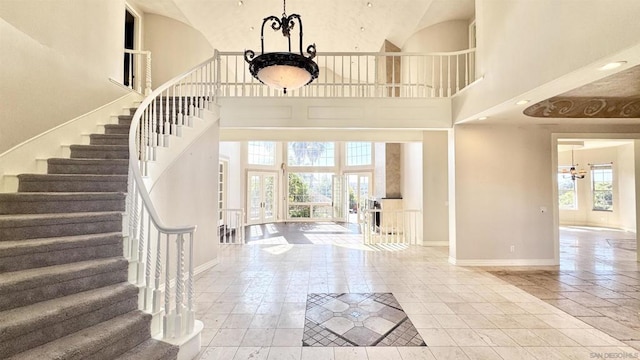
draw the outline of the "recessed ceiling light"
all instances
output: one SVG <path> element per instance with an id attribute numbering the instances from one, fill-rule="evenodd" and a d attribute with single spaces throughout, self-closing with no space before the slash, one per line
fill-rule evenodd
<path id="1" fill-rule="evenodd" d="M 365 27 L 361 27 L 360 29 L 363 33 L 365 31 Z"/>
<path id="2" fill-rule="evenodd" d="M 243 6 L 244 4 L 243 0 L 239 0 L 237 3 L 238 6 Z"/>
<path id="3" fill-rule="evenodd" d="M 605 65 L 599 68 L 599 70 L 611 70 L 619 67 L 627 63 L 625 62 L 627 61 L 619 61 L 615 62 L 612 62 Z"/>
<path id="4" fill-rule="evenodd" d="M 482 116 L 484 117 L 479 117 L 478 120 L 485 120 L 489 118 L 486 116 Z"/>
<path id="5" fill-rule="evenodd" d="M 373 4 L 370 2 L 368 2 L 367 5 L 367 7 L 371 8 L 372 6 L 373 8 Z"/>
<path id="6" fill-rule="evenodd" d="M 526 100 L 522 99 L 524 100 L 520 100 L 515 103 L 518 105 L 522 105 L 526 104 L 530 102 L 530 100 Z"/>
<path id="7" fill-rule="evenodd" d="M 254 27 L 252 26 L 248 29 L 251 31 L 255 30 L 254 29 Z"/>

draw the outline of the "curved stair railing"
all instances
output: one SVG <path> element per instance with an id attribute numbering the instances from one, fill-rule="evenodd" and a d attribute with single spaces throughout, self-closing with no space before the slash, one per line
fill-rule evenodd
<path id="1" fill-rule="evenodd" d="M 144 99 L 133 116 L 129 134 L 129 177 L 127 203 L 127 228 L 128 233 L 125 251 L 131 261 L 130 280 L 141 288 L 140 309 L 153 314 L 152 333 L 161 331 L 162 338 L 170 342 L 193 334 L 195 325 L 194 294 L 194 266 L 193 253 L 196 225 L 170 226 L 163 222 L 156 211 L 145 184 L 144 176 L 148 175 L 148 164 L 156 159 L 156 148 L 169 146 L 170 136 L 182 136 L 182 126 L 191 126 L 194 117 L 201 117 L 204 110 L 213 107 L 217 86 L 216 64 L 218 55 L 217 51 L 213 57 L 160 86 Z"/>

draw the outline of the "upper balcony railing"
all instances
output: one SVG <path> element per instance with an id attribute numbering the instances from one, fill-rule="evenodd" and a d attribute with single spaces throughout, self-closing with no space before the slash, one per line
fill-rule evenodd
<path id="1" fill-rule="evenodd" d="M 319 97 L 323 98 L 338 97 L 381 98 L 443 98 L 450 97 L 476 80 L 475 65 L 475 48 L 456 52 L 428 53 L 318 53 L 315 60 L 320 68 L 320 76 L 310 84 L 297 90 L 292 90 L 285 94 L 281 91 L 270 88 L 262 84 L 251 75 L 242 52 L 219 52 L 219 65 L 220 97 Z"/>

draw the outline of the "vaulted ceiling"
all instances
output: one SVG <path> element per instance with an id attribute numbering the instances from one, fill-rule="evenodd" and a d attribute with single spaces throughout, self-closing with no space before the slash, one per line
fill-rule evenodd
<path id="1" fill-rule="evenodd" d="M 286 2 L 287 15 L 295 13 L 301 16 L 304 28 L 304 47 L 315 42 L 318 52 L 378 52 L 386 39 L 401 47 L 406 40 L 418 30 L 444 21 L 473 19 L 475 11 L 475 0 L 342 0 L 338 1 L 314 0 L 290 0 Z M 170 17 L 188 24 L 200 31 L 214 48 L 224 51 L 241 51 L 245 49 L 260 49 L 260 29 L 263 19 L 271 14 L 280 18 L 284 8 L 282 0 L 134 0 L 130 1 L 146 12 Z M 280 35 L 274 33 L 267 25 L 265 29 L 265 51 L 281 51 L 286 44 Z"/>

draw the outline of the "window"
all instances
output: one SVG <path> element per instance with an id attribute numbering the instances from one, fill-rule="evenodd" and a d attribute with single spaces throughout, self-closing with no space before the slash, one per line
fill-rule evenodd
<path id="1" fill-rule="evenodd" d="M 575 210 L 578 208 L 577 203 L 577 180 L 572 180 L 570 175 L 568 175 L 570 167 L 568 166 L 560 166 L 558 173 L 558 185 L 559 207 L 560 209 L 569 210 Z"/>
<path id="2" fill-rule="evenodd" d="M 289 142 L 287 150 L 288 158 L 288 166 L 335 166 L 335 143 L 331 142 Z"/>
<path id="3" fill-rule="evenodd" d="M 333 173 L 292 173 L 289 173 L 289 189 L 288 193 L 289 203 L 289 207 L 288 214 L 289 218 L 330 218 L 332 215 L 332 185 Z"/>
<path id="4" fill-rule="evenodd" d="M 226 208 L 226 198 L 227 170 L 227 166 L 228 162 L 225 160 L 219 160 L 219 173 L 218 196 L 218 207 L 220 224 L 223 224 L 223 214 L 221 210 Z"/>
<path id="5" fill-rule="evenodd" d="M 270 166 L 275 165 L 276 142 L 254 141 L 248 141 L 248 164 L 253 165 L 263 165 Z"/>
<path id="6" fill-rule="evenodd" d="M 364 166 L 372 164 L 372 144 L 369 142 L 346 142 L 346 166 Z"/>
<path id="7" fill-rule="evenodd" d="M 593 210 L 598 211 L 613 211 L 613 170 L 611 164 L 603 164 L 601 165 L 591 165 L 592 188 Z"/>

